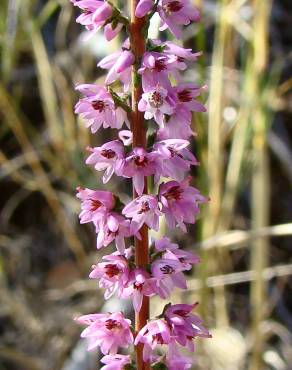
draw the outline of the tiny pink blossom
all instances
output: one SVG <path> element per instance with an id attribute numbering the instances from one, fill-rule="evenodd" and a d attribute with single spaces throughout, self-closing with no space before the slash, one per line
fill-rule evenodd
<path id="1" fill-rule="evenodd" d="M 104 366 L 99 370 L 123 370 L 125 369 L 125 365 L 131 364 L 131 357 L 128 355 L 124 355 L 117 354 L 113 355 L 107 355 L 102 358 L 101 361 L 101 362 L 106 365 Z"/>
<path id="2" fill-rule="evenodd" d="M 193 264 L 194 265 L 200 263 L 200 258 L 196 255 L 191 252 L 177 248 L 179 249 L 172 250 L 168 250 L 163 254 L 163 258 L 169 259 L 173 259 L 178 261 L 181 263 L 183 271 L 186 271 L 191 269 Z"/>
<path id="3" fill-rule="evenodd" d="M 135 311 L 138 312 L 140 311 L 142 305 L 142 301 L 144 296 L 153 296 L 155 293 L 155 286 L 154 282 L 151 278 L 149 273 L 141 268 L 136 268 L 131 271 L 129 280 L 128 285 L 123 291 L 122 297 L 125 298 L 131 297 L 133 301 L 133 306 Z"/>
<path id="4" fill-rule="evenodd" d="M 159 155 L 160 164 L 161 168 L 161 172 L 164 177 L 170 177 L 175 180 L 181 181 L 184 179 L 185 175 L 190 169 L 191 165 L 198 165 L 198 162 L 194 156 L 187 148 L 190 144 L 187 140 L 177 139 L 168 139 L 155 143 L 153 148 Z"/>
<path id="5" fill-rule="evenodd" d="M 159 170 L 159 167 L 157 159 L 157 153 L 148 153 L 142 148 L 136 148 L 132 149 L 134 150 L 125 158 L 121 172 L 124 177 L 132 178 L 134 187 L 138 195 L 142 195 L 144 188 L 144 180 L 146 176 L 152 175 Z"/>
<path id="6" fill-rule="evenodd" d="M 82 316 L 76 319 L 78 323 L 87 325 L 88 326 L 81 334 L 81 338 L 88 338 L 88 350 L 90 351 L 99 347 L 104 355 L 109 354 L 116 354 L 119 347 L 126 348 L 133 343 L 133 336 L 130 329 L 131 321 L 125 318 L 121 312 L 115 312 L 117 313 L 97 314 L 91 314 Z"/>
<path id="7" fill-rule="evenodd" d="M 158 84 L 155 88 L 142 94 L 142 98 L 139 102 L 138 107 L 139 111 L 145 112 L 144 117 L 148 120 L 154 118 L 157 123 L 160 127 L 163 127 L 165 122 L 165 114 L 170 115 L 174 112 L 175 104 L 176 104 L 172 96 L 168 90 Z"/>
<path id="8" fill-rule="evenodd" d="M 116 252 L 110 255 L 107 255 L 102 258 L 102 262 L 92 266 L 92 270 L 89 277 L 93 279 L 99 279 L 99 287 L 105 289 L 105 293 L 104 295 L 105 299 L 109 299 L 117 290 L 119 295 L 119 297 L 127 285 L 129 278 L 130 271 L 127 258 L 124 256 Z"/>
<path id="9" fill-rule="evenodd" d="M 93 22 L 99 23 L 97 22 L 103 22 L 109 18 L 112 14 L 112 8 L 108 2 L 103 2 L 103 4 L 93 13 L 92 18 Z"/>
<path id="10" fill-rule="evenodd" d="M 160 239 L 156 240 L 155 240 L 154 244 L 156 252 L 162 252 L 171 251 L 175 250 L 179 248 L 178 244 L 174 243 L 171 242 L 170 238 L 169 238 L 165 236 Z"/>
<path id="11" fill-rule="evenodd" d="M 182 289 L 187 289 L 186 279 L 183 273 L 184 269 L 183 265 L 177 260 L 173 259 L 168 259 L 163 257 L 159 259 L 154 260 L 151 265 L 151 271 L 152 277 L 155 282 L 156 286 L 156 293 L 162 298 L 167 298 L 175 287 Z"/>
<path id="12" fill-rule="evenodd" d="M 177 67 L 181 70 L 185 70 L 187 67 L 186 61 L 195 62 L 202 54 L 202 52 L 198 52 L 194 53 L 192 49 L 188 49 L 180 46 L 172 42 L 168 41 L 167 41 L 163 43 L 162 42 L 163 49 L 165 54 L 170 55 L 176 57 L 177 63 L 178 63 Z"/>
<path id="13" fill-rule="evenodd" d="M 140 18 L 144 17 L 147 13 L 151 11 L 152 7 L 153 9 L 154 1 L 152 0 L 140 0 L 136 7 L 135 14 L 136 17 Z"/>
<path id="14" fill-rule="evenodd" d="M 193 309 L 197 306 L 197 303 L 192 305 L 187 304 L 183 304 L 169 305 L 164 312 L 164 317 L 171 329 L 174 338 L 176 342 L 183 346 L 187 347 L 190 351 L 194 351 L 194 346 L 193 339 L 196 337 L 209 338 L 211 337 L 209 331 L 202 325 L 202 321 L 200 317 L 196 315 L 191 313 Z"/>
<path id="15" fill-rule="evenodd" d="M 108 41 L 112 40 L 121 30 L 123 26 L 121 23 L 116 24 L 113 30 L 113 24 L 110 19 L 113 15 L 113 11 L 112 7 L 109 3 L 105 1 L 91 0 L 71 0 L 71 2 L 82 10 L 82 14 L 76 19 L 76 22 L 84 26 L 89 32 L 89 36 L 93 35 L 98 31 L 105 25 L 104 34 L 107 40 Z M 110 21 L 112 23 L 106 23 Z"/>
<path id="16" fill-rule="evenodd" d="M 158 11 L 162 21 L 162 25 L 159 30 L 164 30 L 168 28 L 173 34 L 177 38 L 181 38 L 182 34 L 181 26 L 190 24 L 192 20 L 196 22 L 200 20 L 200 13 L 191 2 L 190 0 L 180 0 L 176 1 L 172 0 L 159 0 Z"/>
<path id="17" fill-rule="evenodd" d="M 154 245 L 157 252 L 163 252 L 162 254 L 162 258 L 167 259 L 172 259 L 177 261 L 181 263 L 182 270 L 185 271 L 190 270 L 194 264 L 198 264 L 200 262 L 200 258 L 195 254 L 191 252 L 181 249 L 178 244 L 174 243 L 172 243 L 170 239 L 166 237 L 164 237 L 160 239 L 155 241 Z"/>
<path id="18" fill-rule="evenodd" d="M 179 104 L 185 109 L 188 111 L 201 112 L 206 112 L 206 109 L 203 104 L 197 101 L 196 98 L 200 95 L 202 91 L 206 89 L 206 86 L 201 87 L 195 84 L 191 83 L 186 83 L 175 86 L 173 90 L 176 95 L 178 103 Z"/>
<path id="19" fill-rule="evenodd" d="M 97 171 L 101 171 L 105 170 L 103 177 L 103 183 L 107 183 L 115 172 L 119 172 L 121 166 L 123 162 L 124 154 L 124 148 L 122 142 L 118 140 L 114 140 L 107 143 L 99 147 L 89 148 L 88 149 L 91 153 L 87 159 L 86 164 L 95 166 L 94 167 Z"/>
<path id="20" fill-rule="evenodd" d="M 152 361 L 154 357 L 153 352 L 158 345 L 170 344 L 171 338 L 171 332 L 169 327 L 165 320 L 158 319 L 158 320 L 151 321 L 142 328 L 137 335 L 135 339 L 135 346 L 139 343 L 144 344 L 143 351 L 143 359 L 145 362 Z"/>
<path id="21" fill-rule="evenodd" d="M 82 10 L 82 14 L 76 19 L 76 22 L 81 24 L 85 26 L 89 31 L 95 31 L 103 25 L 109 16 L 110 17 L 112 14 L 112 7 L 107 3 L 103 1 L 93 0 L 71 0 L 74 6 L 78 7 Z"/>
<path id="22" fill-rule="evenodd" d="M 97 240 L 96 245 L 97 249 L 108 246 L 111 242 L 115 241 L 116 246 L 120 254 L 124 254 L 125 250 L 125 243 L 124 238 L 132 235 L 130 228 L 130 221 L 125 219 L 124 217 L 116 213 L 112 212 L 107 215 L 107 218 L 102 220 L 96 224 Z"/>
<path id="23" fill-rule="evenodd" d="M 128 125 L 127 113 L 120 107 L 116 107 L 111 95 L 104 87 L 93 84 L 80 84 L 82 85 L 77 85 L 76 90 L 80 91 L 84 96 L 84 98 L 80 99 L 75 106 L 75 113 L 79 114 L 86 122 L 86 127 L 90 127 L 92 133 L 96 133 L 102 125 L 105 128 L 113 128 L 120 129 L 125 121 Z"/>
<path id="24" fill-rule="evenodd" d="M 83 189 L 80 187 L 78 187 L 77 190 L 78 191 L 77 196 L 81 201 L 81 212 L 79 215 L 80 223 L 85 223 L 92 222 L 95 224 L 102 221 L 106 218 L 109 211 L 113 208 L 115 204 L 115 200 L 114 196 L 111 192 L 105 191 L 92 190 L 87 188 Z"/>
<path id="25" fill-rule="evenodd" d="M 144 91 L 148 91 L 154 88 L 158 84 L 170 90 L 171 84 L 169 80 L 170 77 L 179 82 L 181 81 L 181 76 L 179 72 L 185 70 L 187 67 L 186 61 L 193 61 L 197 60 L 201 53 L 194 53 L 189 49 L 185 49 L 173 43 L 169 42 L 162 43 L 158 40 L 151 40 L 152 48 L 159 51 L 148 51 L 144 53 L 141 66 L 138 71 L 142 77 L 142 83 Z"/>
<path id="26" fill-rule="evenodd" d="M 131 51 L 127 50 L 128 40 L 124 44 L 125 48 L 124 50 L 116 52 L 104 58 L 98 63 L 98 67 L 109 70 L 105 82 L 108 85 L 112 83 L 117 80 L 120 80 L 124 85 L 124 89 L 126 92 L 129 88 L 129 85 L 131 81 L 131 67 L 135 60 L 135 59 Z"/>
<path id="27" fill-rule="evenodd" d="M 192 131 L 191 126 L 192 115 L 190 111 L 186 109 L 180 104 L 178 104 L 175 109 L 174 113 L 170 117 L 168 121 L 164 125 L 164 126 L 159 129 L 157 133 L 157 137 L 159 140 L 174 139 L 188 139 L 192 136 L 195 136 L 195 133 Z"/>
<path id="28" fill-rule="evenodd" d="M 168 370 L 186 370 L 191 368 L 194 362 L 194 359 L 190 357 L 183 355 L 179 351 L 176 345 L 172 343 L 170 343 L 168 350 L 166 355 L 165 364 L 166 365 Z"/>
<path id="29" fill-rule="evenodd" d="M 122 141 L 125 146 L 128 146 L 132 144 L 133 139 L 133 135 L 131 131 L 129 130 L 121 130 L 118 135 L 120 140 Z"/>
<path id="30" fill-rule="evenodd" d="M 200 193 L 196 188 L 189 186 L 190 179 L 188 178 L 181 182 L 174 181 L 170 181 L 166 183 L 161 184 L 159 190 L 159 197 L 162 204 L 162 211 L 165 215 L 167 224 L 170 228 L 175 228 L 176 224 L 186 233 L 186 228 L 185 223 L 195 223 L 196 219 L 200 212 L 199 204 L 207 201 L 207 199 L 203 196 Z"/>
<path id="31" fill-rule="evenodd" d="M 147 91 L 152 90 L 158 84 L 168 90 L 171 86 L 170 82 L 168 78 L 169 75 L 176 75 L 175 71 L 178 65 L 176 56 L 169 55 L 159 52 L 146 52 L 143 56 L 142 61 L 142 65 L 138 71 L 142 78 L 143 91 Z"/>
<path id="32" fill-rule="evenodd" d="M 132 201 L 125 206 L 122 212 L 126 217 L 132 219 L 131 226 L 133 233 L 135 233 L 142 227 L 144 223 L 151 229 L 158 231 L 159 227 L 159 218 L 162 214 L 159 208 L 157 197 L 150 195 L 142 195 Z"/>
<path id="33" fill-rule="evenodd" d="M 121 31 L 123 27 L 123 24 L 121 23 L 119 23 L 113 27 L 113 23 L 109 23 L 105 25 L 104 30 L 104 35 L 107 41 L 110 41 L 116 37 Z"/>

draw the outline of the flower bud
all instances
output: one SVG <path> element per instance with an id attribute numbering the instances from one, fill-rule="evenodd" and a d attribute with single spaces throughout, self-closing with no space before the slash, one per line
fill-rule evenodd
<path id="1" fill-rule="evenodd" d="M 152 9 L 153 5 L 153 1 L 151 0 L 140 0 L 136 8 L 135 15 L 136 17 L 141 18 L 143 17 Z"/>

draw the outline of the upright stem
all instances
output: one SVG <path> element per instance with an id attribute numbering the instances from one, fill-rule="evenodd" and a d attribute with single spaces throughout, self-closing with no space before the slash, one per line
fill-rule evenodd
<path id="1" fill-rule="evenodd" d="M 142 94 L 142 86 L 140 77 L 137 71 L 141 58 L 145 51 L 145 38 L 142 33 L 145 20 L 140 18 L 135 17 L 135 11 L 138 1 L 139 0 L 131 0 L 131 14 L 130 37 L 131 49 L 135 57 L 136 61 L 133 67 L 132 76 L 132 105 L 131 128 L 133 136 L 133 147 L 141 147 L 146 148 L 147 141 L 146 138 L 146 129 L 144 125 L 144 114 L 138 110 L 138 103 Z M 149 260 L 148 243 L 148 229 L 145 223 L 140 230 L 141 238 L 140 240 L 135 237 L 135 260 L 138 267 L 146 266 Z M 135 324 L 135 329 L 137 333 L 141 328 L 145 326 L 149 317 L 149 298 L 144 296 L 142 306 L 140 312 L 136 313 Z M 137 370 L 149 370 L 151 366 L 147 363 L 144 363 L 142 354 L 144 345 L 140 344 L 135 348 L 136 352 Z M 144 193 L 147 193 L 147 180 L 145 177 Z M 137 195 L 133 189 L 134 199 Z"/>

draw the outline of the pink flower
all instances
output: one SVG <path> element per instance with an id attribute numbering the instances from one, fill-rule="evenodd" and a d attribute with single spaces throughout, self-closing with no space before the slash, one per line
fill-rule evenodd
<path id="1" fill-rule="evenodd" d="M 159 209 L 157 197 L 150 195 L 142 195 L 135 199 L 125 206 L 122 212 L 126 217 L 132 219 L 131 224 L 131 228 L 134 234 L 142 227 L 144 223 L 151 229 L 158 231 L 159 227 L 159 218 L 162 214 Z"/>
<path id="2" fill-rule="evenodd" d="M 83 84 L 77 86 L 76 90 L 80 91 L 84 96 L 84 98 L 80 99 L 75 106 L 75 113 L 79 114 L 82 118 L 86 120 L 86 127 L 91 127 L 91 132 L 96 133 L 102 125 L 105 128 L 113 128 L 120 129 L 124 122 L 128 123 L 127 114 L 121 107 L 116 107 L 111 95 L 104 87 L 93 84 Z"/>
<path id="3" fill-rule="evenodd" d="M 139 343 L 144 343 L 143 352 L 143 358 L 145 362 L 152 361 L 153 359 L 153 352 L 155 348 L 159 345 L 169 344 L 171 340 L 171 332 L 169 327 L 166 321 L 160 319 L 152 321 L 147 324 L 140 330 L 135 339 L 135 346 Z"/>
<path id="4" fill-rule="evenodd" d="M 119 347 L 127 348 L 131 344 L 133 343 L 133 336 L 130 329 L 131 321 L 125 318 L 121 312 L 115 312 L 117 313 L 95 314 L 84 315 L 76 319 L 78 323 L 87 325 L 88 327 L 82 332 L 81 337 L 88 339 L 88 350 L 90 351 L 100 347 L 102 354 L 116 354 Z"/>
<path id="5" fill-rule="evenodd" d="M 88 31 L 92 32 L 96 32 L 105 22 L 108 18 L 112 16 L 112 8 L 107 2 L 95 0 L 71 0 L 74 6 L 78 7 L 82 10 L 82 14 L 76 19 L 76 22 L 81 24 L 85 26 Z"/>
<path id="6" fill-rule="evenodd" d="M 99 370 L 123 370 L 125 369 L 125 365 L 131 364 L 131 357 L 128 355 L 123 355 L 118 354 L 114 355 L 107 355 L 102 358 L 101 361 L 101 362 L 106 365 L 104 366 Z"/>
<path id="7" fill-rule="evenodd" d="M 165 365 L 166 365 L 168 370 L 186 370 L 191 368 L 194 362 L 193 358 L 182 355 L 178 350 L 176 345 L 171 343 L 169 346 L 166 356 Z"/>
<path id="8" fill-rule="evenodd" d="M 173 43 L 169 42 L 161 43 L 158 39 L 150 41 L 152 49 L 162 51 L 149 51 L 143 54 L 142 63 L 139 72 L 142 76 L 142 83 L 144 91 L 150 90 L 158 84 L 168 89 L 171 87 L 169 79 L 170 76 L 177 81 L 181 81 L 181 77 L 178 71 L 186 69 L 186 60 L 195 61 L 202 53 L 192 53 L 191 49 L 185 49 Z"/>
<path id="9" fill-rule="evenodd" d="M 171 86 L 170 82 L 168 78 L 169 74 L 173 75 L 178 63 L 177 62 L 177 57 L 168 55 L 160 52 L 147 52 L 143 54 L 142 62 L 142 66 L 138 71 L 142 76 L 143 91 L 153 90 L 157 84 L 166 88 L 168 90 Z"/>
<path id="10" fill-rule="evenodd" d="M 150 12 L 153 7 L 154 3 L 154 1 L 152 0 L 140 0 L 138 4 L 137 5 L 135 12 L 135 16 L 139 18 L 141 18 L 145 16 L 148 12 Z"/>
<path id="11" fill-rule="evenodd" d="M 203 196 L 200 193 L 196 188 L 189 186 L 190 179 L 188 178 L 181 182 L 174 181 L 170 181 L 166 183 L 161 184 L 159 190 L 159 197 L 162 204 L 162 211 L 165 215 L 167 224 L 170 228 L 175 228 L 176 224 L 186 233 L 186 227 L 184 223 L 195 223 L 197 217 L 200 212 L 199 204 L 207 201 L 207 199 Z"/>
<path id="12" fill-rule="evenodd" d="M 126 257 L 116 252 L 110 255 L 107 255 L 102 258 L 102 262 L 92 266 L 92 270 L 89 277 L 93 279 L 99 279 L 99 287 L 105 289 L 106 289 L 104 296 L 105 296 L 105 299 L 109 299 L 117 290 L 120 296 L 123 290 L 127 285 L 129 278 L 130 270 L 128 265 L 128 261 Z"/>
<path id="13" fill-rule="evenodd" d="M 163 127 L 161 127 L 156 136 L 161 140 L 172 139 L 188 139 L 190 136 L 195 135 L 190 126 L 192 118 L 192 111 L 197 112 L 205 112 L 206 110 L 203 104 L 197 101 L 196 98 L 200 95 L 202 91 L 206 89 L 206 86 L 201 87 L 195 84 L 191 83 L 187 83 L 185 84 L 181 84 L 173 88 L 172 89 L 172 97 L 175 97 L 175 108 L 173 113 Z"/>
<path id="14" fill-rule="evenodd" d="M 198 52 L 194 53 L 193 54 L 192 49 L 187 49 L 180 46 L 172 42 L 168 41 L 167 41 L 162 44 L 163 48 L 165 54 L 176 57 L 177 64 L 177 68 L 181 70 L 185 70 L 187 68 L 186 61 L 195 62 L 202 54 L 202 52 Z"/>
<path id="15" fill-rule="evenodd" d="M 118 136 L 119 134 L 119 139 L 122 141 L 125 146 L 128 146 L 132 144 L 133 135 L 131 131 L 129 130 L 120 130 Z"/>
<path id="16" fill-rule="evenodd" d="M 124 85 L 124 89 L 126 92 L 129 88 L 129 85 L 131 81 L 131 67 L 135 60 L 133 55 L 131 51 L 125 49 L 121 51 L 116 52 L 104 58 L 98 63 L 98 67 L 109 70 L 105 82 L 108 85 L 119 79 Z M 128 40 L 125 44 L 126 45 L 128 44 Z"/>
<path id="17" fill-rule="evenodd" d="M 139 102 L 138 107 L 139 111 L 145 112 L 144 117 L 148 120 L 154 118 L 159 126 L 163 127 L 165 122 L 164 114 L 170 115 L 174 112 L 175 102 L 169 91 L 163 87 L 158 84 L 155 88 L 142 94 L 142 98 Z"/>
<path id="18" fill-rule="evenodd" d="M 155 241 L 154 246 L 155 244 L 155 250 L 158 252 L 163 252 L 162 254 L 162 258 L 167 259 L 172 259 L 177 261 L 181 263 L 181 266 L 183 271 L 190 270 L 194 264 L 198 264 L 200 262 L 200 258 L 196 255 L 191 252 L 184 250 L 179 248 L 178 244 L 172 243 L 170 239 L 166 237 L 164 237 L 160 239 Z"/>
<path id="19" fill-rule="evenodd" d="M 107 215 L 106 220 L 104 217 L 100 222 L 96 224 L 97 239 L 97 243 L 96 247 L 99 249 L 104 246 L 104 247 L 108 246 L 111 242 L 115 241 L 116 246 L 120 254 L 124 254 L 125 250 L 125 243 L 124 238 L 132 235 L 130 228 L 130 221 L 125 219 L 124 217 L 116 213 L 112 212 Z"/>
<path id="20" fill-rule="evenodd" d="M 191 269 L 193 264 L 198 264 L 200 261 L 199 257 L 191 252 L 183 250 L 178 248 L 179 249 L 172 250 L 168 250 L 163 254 L 163 258 L 169 259 L 173 259 L 178 261 L 181 263 L 183 271 L 186 271 Z"/>
<path id="21" fill-rule="evenodd" d="M 107 143 L 99 147 L 88 148 L 92 154 L 86 159 L 86 164 L 95 166 L 94 167 L 97 171 L 101 171 L 105 170 L 103 177 L 103 183 L 107 183 L 115 172 L 119 172 L 121 166 L 123 162 L 124 154 L 124 148 L 122 142 L 118 140 L 114 140 Z"/>
<path id="22" fill-rule="evenodd" d="M 156 143 L 153 148 L 159 155 L 161 170 L 163 176 L 172 178 L 181 182 L 185 176 L 185 173 L 190 170 L 190 165 L 198 165 L 198 162 L 194 156 L 186 147 L 189 146 L 189 142 L 185 140 L 179 139 L 168 139 Z"/>
<path id="23" fill-rule="evenodd" d="M 196 337 L 211 338 L 210 334 L 207 329 L 205 329 L 199 316 L 191 313 L 193 309 L 198 305 L 196 304 L 191 305 L 187 304 L 178 304 L 174 305 L 169 305 L 164 312 L 164 316 L 168 324 L 171 329 L 173 337 L 176 342 L 183 346 L 187 346 L 190 351 L 194 351 L 194 346 L 193 339 Z"/>
<path id="24" fill-rule="evenodd" d="M 158 7 L 158 12 L 160 16 L 162 21 L 162 25 L 159 30 L 164 30 L 168 28 L 173 34 L 177 38 L 181 38 L 182 33 L 181 26 L 190 24 L 192 20 L 193 21 L 200 21 L 200 14 L 198 10 L 193 6 L 190 0 L 181 0 L 177 1 L 171 0 L 160 0 Z"/>
<path id="25" fill-rule="evenodd" d="M 159 170 L 159 166 L 157 162 L 157 153 L 148 153 L 142 148 L 134 148 L 132 152 L 128 155 L 124 161 L 123 166 L 121 170 L 121 174 L 125 177 L 133 178 L 133 184 L 136 191 L 138 195 L 142 195 L 144 188 L 144 177 L 152 175 Z"/>
<path id="26" fill-rule="evenodd" d="M 177 98 L 178 104 L 181 104 L 184 108 L 185 109 L 189 111 L 200 112 L 206 112 L 206 109 L 203 104 L 197 101 L 196 98 L 200 95 L 202 90 L 206 89 L 206 86 L 201 87 L 195 84 L 191 83 L 185 83 L 174 87 L 174 93 L 176 94 Z"/>
<path id="27" fill-rule="evenodd" d="M 167 298 L 175 286 L 182 289 L 187 289 L 186 279 L 183 273 L 184 269 L 183 265 L 177 260 L 171 259 L 163 258 L 158 259 L 154 260 L 151 265 L 151 272 L 153 279 L 156 284 L 156 293 L 162 298 Z"/>
<path id="28" fill-rule="evenodd" d="M 112 40 L 121 30 L 123 26 L 121 23 L 116 23 L 116 18 L 114 23 L 112 22 L 113 10 L 111 5 L 107 1 L 89 0 L 71 0 L 71 2 L 82 10 L 82 14 L 76 19 L 76 22 L 82 24 L 89 31 L 91 35 L 95 34 L 101 27 L 105 26 L 104 33 L 107 40 L 108 41 Z"/>
<path id="29" fill-rule="evenodd" d="M 142 304 L 143 296 L 151 296 L 155 294 L 155 288 L 153 280 L 150 278 L 150 274 L 146 271 L 140 268 L 136 268 L 131 271 L 129 280 L 128 285 L 123 291 L 122 297 L 125 298 L 131 297 L 133 301 L 133 306 L 135 311 L 138 312 L 140 311 Z"/>
<path id="30" fill-rule="evenodd" d="M 110 41 L 116 37 L 121 31 L 123 27 L 123 25 L 122 23 L 114 24 L 113 22 L 105 25 L 104 30 L 104 35 L 107 41 Z"/>
<path id="31" fill-rule="evenodd" d="M 155 240 L 154 247 L 155 245 L 155 250 L 159 252 L 171 251 L 175 250 L 179 248 L 178 244 L 174 243 L 171 242 L 170 238 L 169 238 L 165 236 L 158 240 Z"/>
<path id="32" fill-rule="evenodd" d="M 81 212 L 79 216 L 81 224 L 90 222 L 97 223 L 104 220 L 107 216 L 108 212 L 113 208 L 115 204 L 115 200 L 114 196 L 111 192 L 105 191 L 97 191 L 86 188 L 84 189 L 78 187 L 77 190 L 78 191 L 77 196 L 81 201 Z"/>
<path id="33" fill-rule="evenodd" d="M 185 109 L 182 104 L 178 104 L 175 109 L 174 113 L 170 117 L 168 121 L 164 125 L 164 126 L 159 129 L 157 133 L 157 137 L 159 140 L 174 139 L 189 139 L 190 137 L 195 135 L 190 126 L 192 117 L 191 111 Z"/>

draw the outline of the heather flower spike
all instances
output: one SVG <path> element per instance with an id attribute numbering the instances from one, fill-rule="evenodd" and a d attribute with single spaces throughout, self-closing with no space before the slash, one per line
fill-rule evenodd
<path id="1" fill-rule="evenodd" d="M 201 261 L 195 253 L 172 241 L 166 235 L 149 242 L 148 229 L 159 231 L 163 217 L 169 229 L 177 229 L 187 233 L 188 224 L 194 224 L 199 216 L 201 204 L 208 201 L 192 183 L 189 171 L 200 164 L 191 151 L 191 144 L 195 134 L 191 127 L 193 112 L 206 112 L 200 96 L 207 88 L 194 82 L 183 82 L 182 73 L 190 63 L 195 63 L 202 53 L 178 45 L 174 42 L 148 38 L 147 32 L 150 19 L 156 12 L 161 20 L 161 31 L 168 29 L 176 38 L 181 38 L 184 26 L 200 20 L 200 14 L 190 0 L 131 0 L 131 20 L 109 1 L 89 0 L 71 0 L 74 6 L 82 11 L 76 20 L 91 36 L 102 29 L 108 42 L 119 34 L 124 26 L 128 34 L 120 49 L 99 61 L 97 67 L 106 71 L 105 84 L 85 83 L 75 85 L 80 97 L 75 107 L 75 111 L 93 135 L 99 135 L 101 129 L 112 129 L 111 140 L 89 148 L 85 162 L 107 184 L 117 177 L 131 181 L 133 189 L 133 198 L 125 203 L 121 202 L 117 194 L 101 189 L 77 188 L 77 198 L 81 201 L 80 222 L 92 224 L 96 234 L 96 249 L 115 246 L 115 251 L 108 253 L 93 265 L 89 275 L 103 291 L 105 300 L 115 295 L 120 299 L 131 299 L 135 316 L 135 325 L 120 312 L 87 314 L 75 320 L 85 327 L 80 336 L 88 341 L 88 350 L 100 350 L 103 355 L 100 366 L 102 370 L 160 369 L 179 370 L 191 369 L 193 361 L 194 341 L 198 338 L 209 338 L 210 334 L 194 311 L 198 304 L 166 304 L 160 317 L 149 318 L 149 301 L 154 295 L 166 300 L 175 289 L 188 289 L 186 273 Z M 148 182 L 155 184 L 152 191 L 148 189 Z"/>

